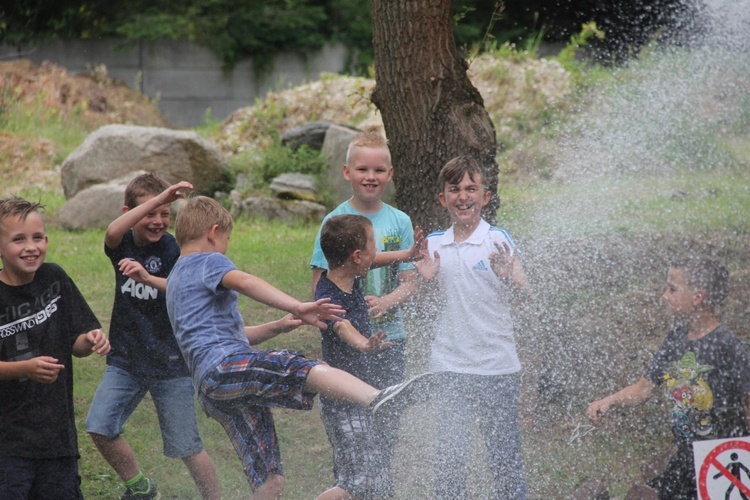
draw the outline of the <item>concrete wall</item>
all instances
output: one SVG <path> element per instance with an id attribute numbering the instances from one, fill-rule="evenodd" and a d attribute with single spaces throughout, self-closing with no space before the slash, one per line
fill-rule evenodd
<path id="1" fill-rule="evenodd" d="M 317 52 L 304 55 L 293 53 L 280 53 L 268 74 L 256 75 L 251 60 L 240 61 L 232 71 L 226 72 L 222 69 L 222 62 L 207 49 L 191 42 L 156 40 L 129 42 L 112 39 L 58 41 L 18 47 L 0 46 L 0 60 L 26 58 L 39 65 L 46 60 L 64 67 L 71 72 L 85 72 L 98 65 L 105 64 L 108 75 L 121 81 L 156 100 L 163 115 L 176 127 L 190 127 L 204 123 L 205 111 L 210 108 L 212 119 L 224 119 L 237 109 L 252 104 L 257 97 L 263 97 L 269 91 L 318 79 L 321 72 L 341 72 L 345 70 L 346 48 L 340 45 L 329 45 Z"/>

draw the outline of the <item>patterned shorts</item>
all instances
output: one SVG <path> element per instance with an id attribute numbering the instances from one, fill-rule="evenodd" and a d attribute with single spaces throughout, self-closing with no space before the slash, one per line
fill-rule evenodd
<path id="1" fill-rule="evenodd" d="M 353 405 L 330 402 L 326 400 L 321 402 L 321 416 L 333 450 L 334 471 L 336 476 L 336 485 L 357 498 L 381 498 L 389 496 L 390 482 L 384 472 L 385 468 L 384 459 L 377 437 L 378 428 L 373 420 L 369 409 Z"/>
<path id="2" fill-rule="evenodd" d="M 270 407 L 280 407 L 305 410 L 312 409 L 314 395 L 303 391 L 310 369 L 321 363 L 286 351 L 253 351 L 229 356 L 205 377 L 199 390 L 198 399 L 205 412 L 223 426 L 242 462 L 248 480 L 255 489 L 261 486 L 271 474 L 284 475 L 278 443 Z"/>

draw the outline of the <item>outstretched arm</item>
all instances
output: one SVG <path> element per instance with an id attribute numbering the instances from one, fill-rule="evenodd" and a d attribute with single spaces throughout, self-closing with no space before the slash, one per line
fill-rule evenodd
<path id="1" fill-rule="evenodd" d="M 105 234 L 105 245 L 109 248 L 117 248 L 120 244 L 124 235 L 140 220 L 152 211 L 163 205 L 171 203 L 177 199 L 184 197 L 186 195 L 178 190 L 184 189 L 193 189 L 193 185 L 186 181 L 181 182 L 171 186 L 158 195 L 131 209 L 124 207 L 124 213 L 109 225 Z"/>
<path id="2" fill-rule="evenodd" d="M 417 271 L 413 270 L 403 271 L 399 274 L 399 285 L 390 293 L 381 297 L 370 295 L 365 297 L 371 315 L 376 318 L 381 316 L 390 310 L 399 306 L 411 298 L 418 288 L 417 279 Z"/>
<path id="3" fill-rule="evenodd" d="M 340 306 L 330 303 L 330 299 L 323 299 L 313 302 L 307 302 L 303 303 L 279 290 L 269 283 L 258 277 L 236 269 L 225 274 L 221 282 L 224 287 L 231 289 L 261 303 L 293 314 L 304 323 L 322 328 L 328 327 L 322 320 L 336 320 L 345 312 Z"/>
<path id="4" fill-rule="evenodd" d="M 378 252 L 375 257 L 371 269 L 382 267 L 396 263 L 411 262 L 421 259 L 423 255 L 422 249 L 425 243 L 423 230 L 417 225 L 414 229 L 414 243 L 409 249 L 392 251 Z"/>
<path id="5" fill-rule="evenodd" d="M 586 416 L 594 425 L 598 425 L 600 417 L 607 413 L 611 407 L 627 407 L 636 406 L 646 402 L 652 396 L 655 385 L 642 376 L 636 383 L 626 387 L 625 388 L 602 399 L 592 402 L 589 406 L 586 412 Z"/>
<path id="6" fill-rule="evenodd" d="M 349 346 L 359 351 L 366 353 L 376 353 L 393 346 L 392 342 L 384 341 L 387 335 L 381 331 L 372 335 L 368 338 L 363 336 L 348 320 L 344 319 L 335 323 L 333 327 L 334 332 Z"/>
<path id="7" fill-rule="evenodd" d="M 279 335 L 293 330 L 302 325 L 302 321 L 290 313 L 280 319 L 259 325 L 249 326 L 244 326 L 245 335 L 251 345 L 255 346 Z"/>

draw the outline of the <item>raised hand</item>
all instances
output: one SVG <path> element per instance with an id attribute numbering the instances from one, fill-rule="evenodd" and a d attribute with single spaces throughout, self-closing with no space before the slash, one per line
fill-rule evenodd
<path id="1" fill-rule="evenodd" d="M 503 242 L 502 245 L 495 241 L 494 244 L 498 251 L 490 254 L 488 258 L 492 269 L 498 278 L 505 280 L 510 280 L 512 276 L 514 262 L 514 258 L 512 250 L 506 242 Z"/>

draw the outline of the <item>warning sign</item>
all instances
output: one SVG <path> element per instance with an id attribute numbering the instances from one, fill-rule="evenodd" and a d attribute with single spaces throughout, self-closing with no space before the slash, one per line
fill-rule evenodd
<path id="1" fill-rule="evenodd" d="M 700 441 L 693 442 L 694 457 L 698 494 L 699 500 L 719 500 L 742 499 L 747 500 L 750 496 L 750 437 L 741 437 L 725 439 Z"/>

